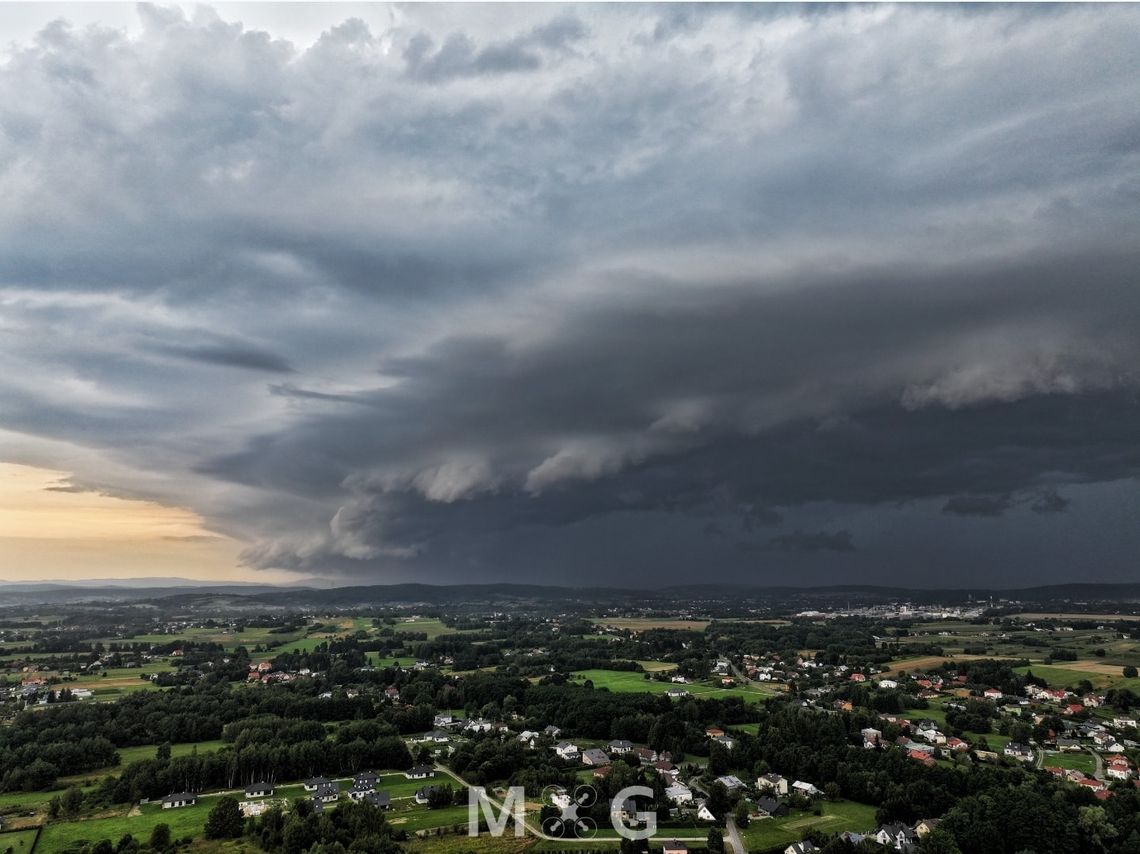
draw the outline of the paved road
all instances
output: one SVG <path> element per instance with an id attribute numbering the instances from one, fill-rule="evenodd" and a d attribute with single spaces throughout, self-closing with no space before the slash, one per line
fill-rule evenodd
<path id="1" fill-rule="evenodd" d="M 1092 754 L 1096 762 L 1096 767 L 1094 775 L 1096 779 L 1104 781 L 1104 764 L 1101 755 L 1097 752 L 1090 748 L 1087 748 L 1089 753 Z"/>
<path id="2" fill-rule="evenodd" d="M 726 819 L 726 828 L 728 836 L 728 840 L 733 848 L 735 854 L 747 854 L 747 851 L 742 841 L 733 816 L 729 815 Z"/>

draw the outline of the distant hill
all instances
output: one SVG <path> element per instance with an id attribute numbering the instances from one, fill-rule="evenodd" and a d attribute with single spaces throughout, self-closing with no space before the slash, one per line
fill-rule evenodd
<path id="1" fill-rule="evenodd" d="M 0 584 L 0 606 L 37 603 L 158 601 L 168 606 L 198 609 L 215 605 L 230 608 L 293 608 L 316 607 L 339 608 L 386 604 L 465 605 L 527 603 L 596 603 L 600 605 L 695 604 L 722 601 L 767 603 L 782 602 L 810 605 L 864 604 L 904 600 L 925 604 L 960 603 L 970 599 L 1018 600 L 1027 603 L 1140 603 L 1140 584 L 1064 584 L 1015 589 L 974 588 L 930 590 L 868 585 L 840 585 L 813 587 L 737 585 L 678 585 L 655 589 L 551 586 L 509 583 L 445 585 L 414 583 L 351 586 L 330 588 L 286 587 L 250 583 L 210 584 L 173 578 L 166 586 L 154 586 L 122 580 L 101 583 Z"/>

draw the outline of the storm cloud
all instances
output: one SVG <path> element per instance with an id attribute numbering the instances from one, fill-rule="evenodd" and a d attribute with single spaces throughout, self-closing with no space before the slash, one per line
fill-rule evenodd
<path id="1" fill-rule="evenodd" d="M 0 457 L 46 467 L 69 447 L 75 485 L 194 508 L 213 530 L 244 541 L 247 573 L 272 568 L 349 580 L 531 580 L 648 585 L 686 579 L 840 581 L 1019 584 L 1068 578 L 1088 560 L 1107 581 L 1129 579 L 1140 527 L 1129 523 L 1140 504 L 1140 232 L 1140 10 L 1129 6 L 541 7 L 395 7 L 384 26 L 335 16 L 306 44 L 294 44 L 211 11 L 142 6 L 128 31 L 55 22 L 6 52 L 0 74 L 0 366 Z"/>

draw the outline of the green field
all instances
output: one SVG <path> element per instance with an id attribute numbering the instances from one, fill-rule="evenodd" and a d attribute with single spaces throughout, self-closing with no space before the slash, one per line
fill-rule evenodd
<path id="1" fill-rule="evenodd" d="M 1087 752 L 1082 751 L 1078 753 L 1046 752 L 1043 763 L 1044 767 L 1057 767 L 1080 771 L 1089 775 L 1095 774 L 1096 762 L 1094 757 Z"/>
<path id="2" fill-rule="evenodd" d="M 32 850 L 36 835 L 36 829 L 27 829 L 0 833 L 0 854 L 10 850 L 15 854 L 28 854 Z"/>
<path id="3" fill-rule="evenodd" d="M 1125 678 L 1119 669 L 1117 675 L 1112 674 L 1052 665 L 1033 664 L 1027 667 L 1019 667 L 1014 670 L 1022 674 L 1031 671 L 1035 677 L 1042 679 L 1051 687 L 1066 688 L 1075 686 L 1083 680 L 1087 680 L 1098 690 L 1110 688 L 1126 688 L 1134 692 L 1140 692 L 1140 678 Z"/>
<path id="4" fill-rule="evenodd" d="M 748 827 L 739 831 L 749 851 L 781 850 L 790 844 L 800 840 L 806 831 L 813 828 L 827 834 L 835 834 L 847 831 L 863 832 L 874 829 L 876 808 L 849 801 L 825 802 L 817 804 L 823 813 L 820 817 L 806 811 L 793 811 L 788 817 L 759 819 L 751 822 Z"/>
<path id="5" fill-rule="evenodd" d="M 682 685 L 645 679 L 643 674 L 638 672 L 591 669 L 572 673 L 576 681 L 592 680 L 595 688 L 605 688 L 616 693 L 646 693 L 663 694 L 673 688 L 682 688 L 695 697 L 703 698 L 737 696 L 758 702 L 775 695 L 779 692 L 774 688 L 758 684 L 725 688 L 693 683 Z"/>

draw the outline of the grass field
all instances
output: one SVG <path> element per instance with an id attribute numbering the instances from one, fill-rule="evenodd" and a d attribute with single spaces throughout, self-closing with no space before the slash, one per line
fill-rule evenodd
<path id="1" fill-rule="evenodd" d="M 579 681 L 591 680 L 596 688 L 605 688 L 617 693 L 646 693 L 663 694 L 673 688 L 683 688 L 695 697 L 703 698 L 737 696 L 758 702 L 779 693 L 776 688 L 763 685 L 736 686 L 730 689 L 698 684 L 678 685 L 671 683 L 645 679 L 643 674 L 630 671 L 616 671 L 600 669 L 576 671 L 572 675 Z"/>
<path id="2" fill-rule="evenodd" d="M 127 832 L 142 840 L 147 839 L 154 826 L 163 822 L 170 824 L 173 837 L 193 836 L 200 837 L 209 811 L 216 802 L 216 796 L 208 795 L 200 798 L 195 806 L 164 810 L 159 803 L 144 804 L 136 809 L 119 808 L 77 821 L 59 821 L 45 824 L 35 854 L 52 854 L 67 848 L 82 840 L 93 842 L 106 838 L 116 842 Z M 388 792 L 394 803 L 388 815 L 393 822 L 411 832 L 419 830 L 467 823 L 467 806 L 430 810 L 425 806 L 414 804 L 414 792 L 426 784 L 433 784 L 441 781 L 408 780 L 399 771 L 381 774 L 377 784 L 379 790 Z M 278 787 L 274 797 L 291 801 L 306 794 L 300 784 Z"/>
<path id="3" fill-rule="evenodd" d="M 677 669 L 679 665 L 675 663 L 650 660 L 637 660 L 636 663 L 640 665 L 646 672 L 654 672 L 671 671 Z"/>
<path id="4" fill-rule="evenodd" d="M 746 828 L 741 831 L 741 835 L 749 851 L 761 852 L 782 849 L 794 842 L 799 841 L 807 830 L 814 828 L 828 834 L 840 833 L 848 830 L 859 832 L 874 829 L 876 808 L 850 801 L 820 802 L 821 816 L 816 816 L 810 812 L 796 811 L 783 818 L 771 818 L 755 820 Z"/>
<path id="5" fill-rule="evenodd" d="M 1091 775 L 1096 771 L 1096 761 L 1092 755 L 1084 751 L 1077 753 L 1045 752 L 1043 765 L 1047 767 L 1057 767 L 1075 770 Z"/>
<path id="6" fill-rule="evenodd" d="M 597 625 L 615 629 L 639 632 L 651 629 L 664 629 L 702 632 L 709 626 L 709 621 L 647 618 L 620 618 L 616 619 L 600 618 L 592 621 Z"/>
<path id="7" fill-rule="evenodd" d="M 1105 673 L 1077 668 L 1069 665 L 1078 665 L 1082 662 L 1067 662 L 1063 665 L 1054 665 L 1032 664 L 1026 667 L 1017 667 L 1015 671 L 1024 674 L 1030 670 L 1035 677 L 1042 679 L 1051 687 L 1066 688 L 1076 685 L 1083 680 L 1087 680 L 1097 689 L 1104 689 L 1112 687 L 1127 688 L 1135 692 L 1140 690 L 1140 678 L 1125 678 L 1119 670 L 1120 675 L 1112 676 Z"/>
<path id="8" fill-rule="evenodd" d="M 1012 619 L 1020 621 L 1041 621 L 1045 620 L 1066 621 L 1085 621 L 1089 620 L 1106 621 L 1116 621 L 1121 620 L 1140 621 L 1140 615 L 1098 613 L 1094 614 L 1086 614 L 1066 612 L 1049 613 L 1044 611 L 1011 615 Z"/>
<path id="9" fill-rule="evenodd" d="M 30 854 L 36 835 L 36 829 L 27 829 L 0 833 L 0 854 L 6 854 L 9 850 L 15 854 Z"/>

